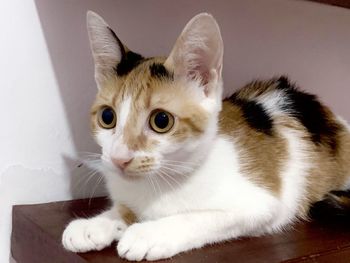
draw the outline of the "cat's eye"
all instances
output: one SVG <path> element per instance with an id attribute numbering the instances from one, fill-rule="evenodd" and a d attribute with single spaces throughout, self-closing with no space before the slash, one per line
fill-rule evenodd
<path id="1" fill-rule="evenodd" d="M 99 115 L 98 121 L 100 126 L 103 128 L 107 129 L 111 129 L 115 127 L 116 123 L 116 115 L 113 109 L 109 107 L 103 107 L 100 112 Z"/>
<path id="2" fill-rule="evenodd" d="M 152 130 L 158 133 L 165 133 L 167 132 L 173 127 L 174 123 L 174 116 L 168 112 L 163 110 L 156 110 L 151 113 L 149 123 Z"/>

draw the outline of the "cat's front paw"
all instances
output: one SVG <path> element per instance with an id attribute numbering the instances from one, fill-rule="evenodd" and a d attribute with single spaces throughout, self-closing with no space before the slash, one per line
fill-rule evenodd
<path id="1" fill-rule="evenodd" d="M 106 247 L 110 245 L 114 240 L 118 240 L 122 235 L 127 227 L 125 223 L 121 221 L 112 220 L 107 218 L 100 218 L 96 218 L 86 219 L 78 219 L 71 222 L 66 228 L 63 233 L 62 239 L 62 243 L 65 248 L 73 252 L 86 252 L 92 250 L 101 250 Z"/>
<path id="2" fill-rule="evenodd" d="M 179 238 L 179 233 L 174 229 L 164 228 L 163 226 L 153 222 L 147 222 L 145 223 L 139 223 L 132 225 L 127 229 L 117 245 L 117 250 L 120 257 L 133 261 L 140 261 L 144 259 L 149 260 L 157 260 L 171 257 L 185 250 L 186 249 L 181 249 L 181 238 Z"/>

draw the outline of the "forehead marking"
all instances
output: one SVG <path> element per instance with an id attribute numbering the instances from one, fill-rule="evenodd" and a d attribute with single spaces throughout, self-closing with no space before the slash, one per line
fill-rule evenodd
<path id="1" fill-rule="evenodd" d="M 152 77 L 160 79 L 168 79 L 173 80 L 173 73 L 169 72 L 164 66 L 163 64 L 159 63 L 152 63 L 154 64 L 150 65 L 150 73 Z"/>
<path id="2" fill-rule="evenodd" d="M 122 58 L 120 62 L 116 67 L 116 70 L 115 70 L 118 76 L 125 76 L 141 63 L 145 59 L 140 55 L 131 51 L 128 51 L 122 55 Z"/>
<path id="3" fill-rule="evenodd" d="M 119 118 L 119 124 L 118 126 L 122 128 L 124 127 L 127 121 L 129 113 L 130 113 L 131 103 L 131 98 L 130 96 L 121 102 Z"/>

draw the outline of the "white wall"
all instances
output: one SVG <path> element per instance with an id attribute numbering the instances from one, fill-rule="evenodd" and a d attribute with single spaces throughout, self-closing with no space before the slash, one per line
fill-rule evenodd
<path id="1" fill-rule="evenodd" d="M 0 100 L 1 127 L 0 132 L 0 262 L 7 262 L 9 253 L 10 213 L 12 204 L 45 202 L 89 195 L 94 191 L 94 184 L 77 186 L 80 177 L 84 178 L 84 169 L 77 169 L 74 157 L 79 151 L 98 151 L 89 134 L 88 123 L 89 106 L 95 93 L 95 85 L 93 79 L 93 67 L 88 45 L 85 27 L 85 13 L 88 8 L 104 16 L 124 42 L 131 48 L 145 55 L 167 54 L 181 29 L 192 16 L 203 11 L 213 13 L 221 26 L 225 43 L 225 64 L 224 77 L 228 93 L 253 78 L 266 77 L 286 72 L 305 89 L 316 93 L 337 112 L 350 121 L 350 110 L 347 101 L 350 96 L 350 30 L 350 10 L 301 1 L 273 0 L 257 1 L 253 0 L 219 1 L 204 0 L 192 1 L 182 0 L 174 1 L 68 0 L 12 0 L 1 2 L 0 31 L 0 69 L 2 82 Z M 99 187 L 95 194 L 103 191 Z"/>
<path id="2" fill-rule="evenodd" d="M 11 0 L 13 1 L 1 1 L 0 32 L 0 70 L 1 78 L 0 113 L 1 126 L 0 133 L 1 156 L 0 161 L 0 262 L 7 262 L 9 257 L 10 216 L 12 203 L 24 203 L 43 202 L 67 198 L 69 194 L 68 180 L 61 154 L 73 154 L 74 147 L 59 94 L 57 84 L 49 57 L 36 9 L 33 1 Z"/>
<path id="3" fill-rule="evenodd" d="M 16 204 L 47 202 L 57 200 L 69 199 L 73 196 L 88 196 L 92 190 L 72 186 L 70 176 L 74 175 L 76 180 L 80 174 L 74 167 L 75 163 L 73 160 L 76 150 L 66 112 L 60 93 L 59 87 L 50 58 L 34 1 L 28 0 L 1 1 L 0 32 L 0 70 L 1 74 L 0 117 L 1 122 L 0 137 L 0 243 L 0 262 L 7 262 L 9 257 L 11 222 L 10 224 L 11 205 Z M 88 126 L 88 110 L 82 111 L 86 118 L 76 119 L 77 124 L 85 128 L 86 137 L 89 137 Z M 88 150 L 97 150 L 90 146 L 90 148 L 80 148 L 79 151 Z M 87 146 L 92 145 L 92 141 L 86 140 Z M 83 106 L 88 109 L 90 100 Z M 80 23 L 85 24 L 84 19 Z M 76 102 L 79 106 L 82 102 Z"/>

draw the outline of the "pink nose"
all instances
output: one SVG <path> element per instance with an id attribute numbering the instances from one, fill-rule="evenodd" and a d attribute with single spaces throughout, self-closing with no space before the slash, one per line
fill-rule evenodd
<path id="1" fill-rule="evenodd" d="M 127 159 L 120 158 L 122 159 L 116 158 L 111 158 L 112 161 L 114 165 L 118 167 L 123 170 L 131 163 L 134 158 L 133 157 L 131 158 L 125 158 Z"/>

